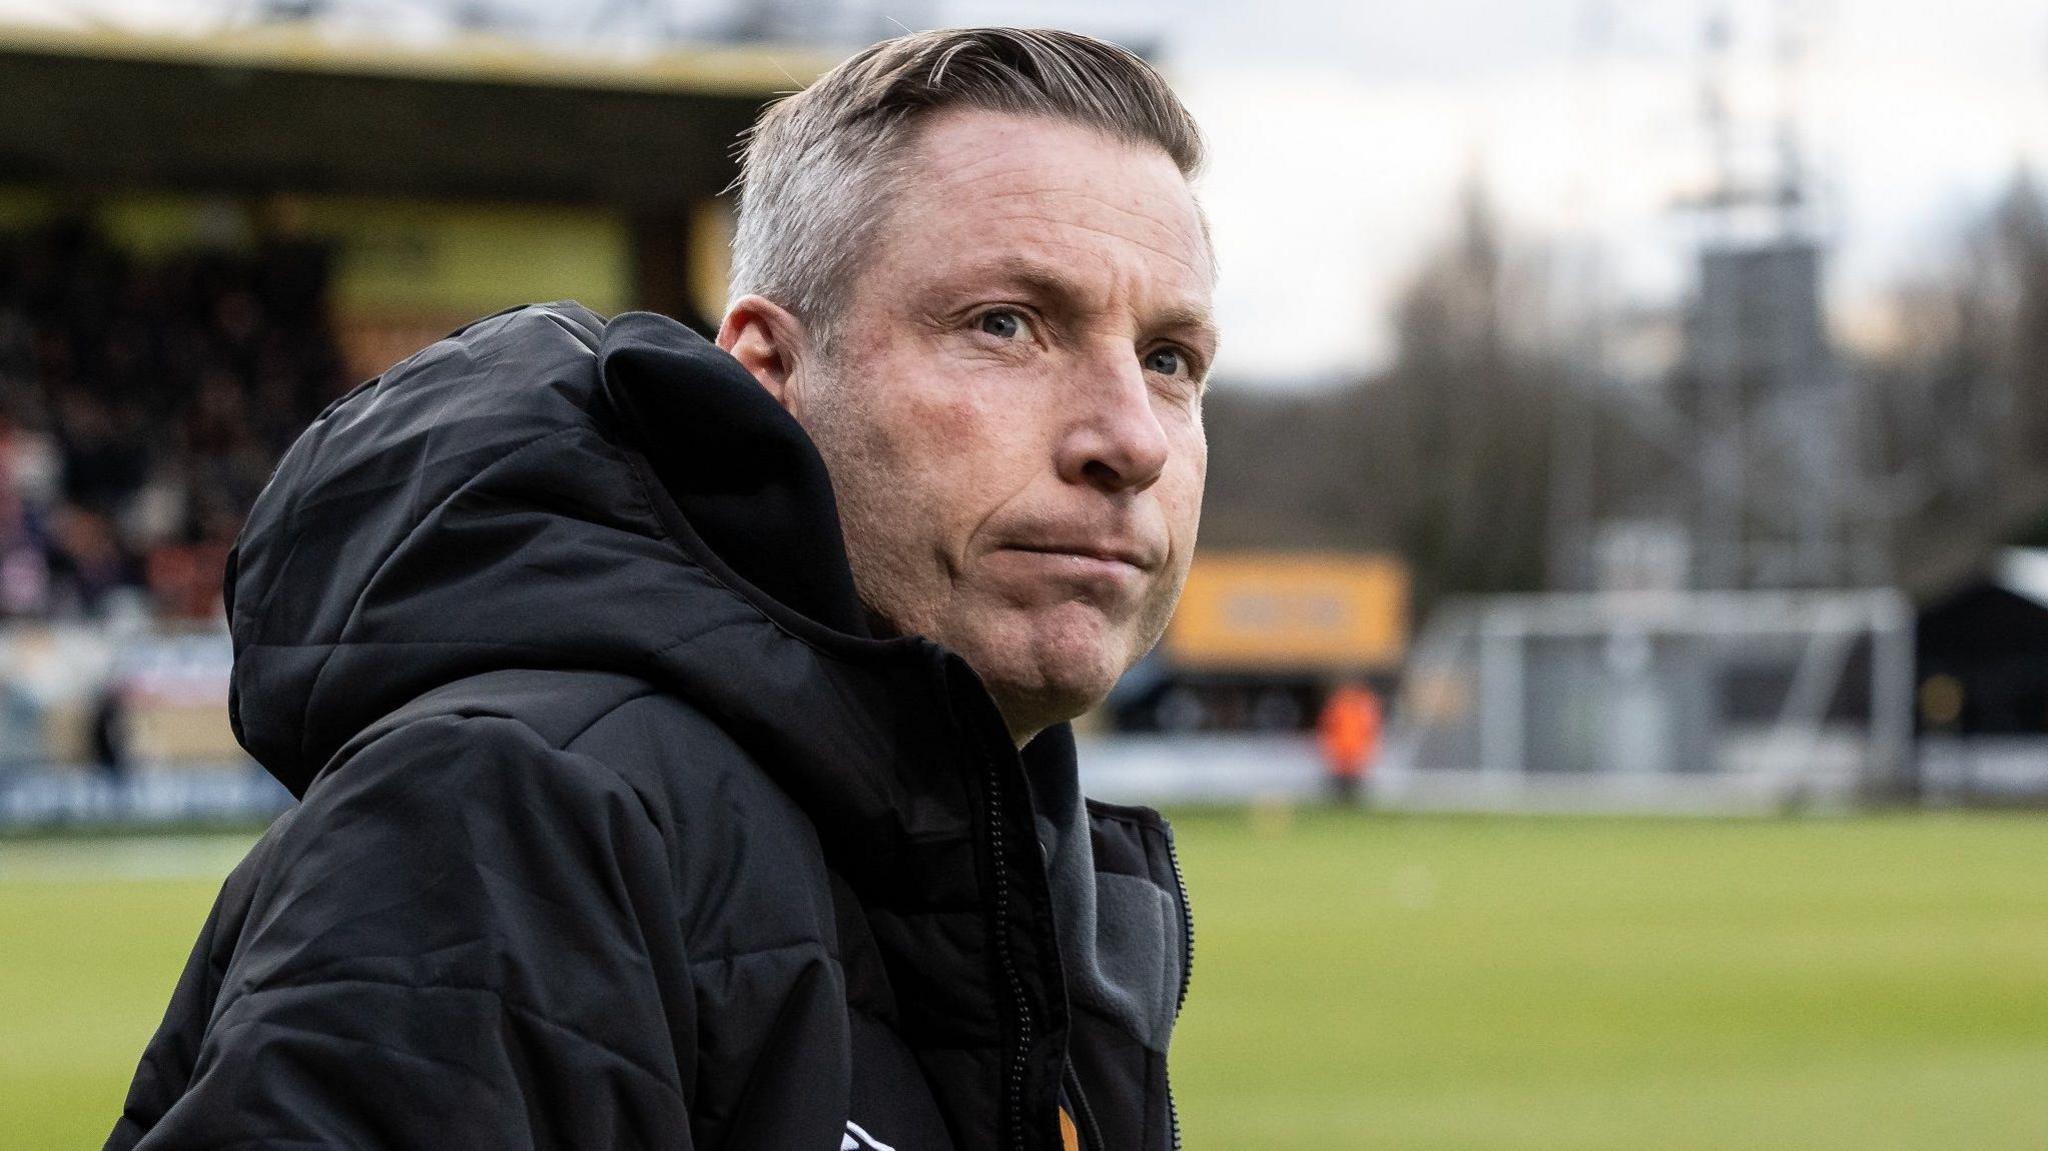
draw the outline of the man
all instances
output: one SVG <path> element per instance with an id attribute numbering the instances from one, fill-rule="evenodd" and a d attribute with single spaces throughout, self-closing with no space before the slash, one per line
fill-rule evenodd
<path id="1" fill-rule="evenodd" d="M 227 575 L 236 657 L 231 708 L 241 742 L 301 797 L 225 884 L 108 1145 L 154 1149 L 230 1146 L 1115 1149 L 1177 1146 L 1164 1057 L 1189 974 L 1190 922 L 1166 828 L 1153 812 L 1083 803 L 1065 721 L 1096 702 L 1161 633 L 1193 550 L 1205 461 L 1199 397 L 1213 346 L 1210 249 L 1186 180 L 1200 158 L 1195 126 L 1154 72 L 1117 48 L 1065 33 L 980 30 L 912 35 L 871 48 L 766 114 L 747 146 L 731 305 L 714 348 L 663 317 L 547 305 L 497 315 L 429 348 L 331 406 L 288 454 L 249 517 Z"/>

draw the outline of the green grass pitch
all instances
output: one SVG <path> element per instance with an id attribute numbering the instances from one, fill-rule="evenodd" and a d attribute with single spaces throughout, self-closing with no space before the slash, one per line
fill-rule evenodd
<path id="1" fill-rule="evenodd" d="M 1187 811 L 1176 822 L 1199 922 L 1195 982 L 1175 1047 L 1175 1077 L 1190 1149 L 1632 1151 L 1715 1149 L 2037 1149 L 2048 1146 L 2048 820 L 2014 816 L 1887 816 L 1843 819 L 1698 821 L 1403 817 Z M 104 1134 L 218 882 L 247 839 L 0 842 L 0 1147 L 93 1147 Z"/>

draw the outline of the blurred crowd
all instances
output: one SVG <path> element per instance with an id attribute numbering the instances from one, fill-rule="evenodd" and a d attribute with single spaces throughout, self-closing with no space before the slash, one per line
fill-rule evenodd
<path id="1" fill-rule="evenodd" d="M 285 448 L 344 380 L 325 301 L 329 256 L 321 246 L 299 242 L 263 243 L 239 252 L 201 252 L 144 260 L 119 251 L 89 224 L 69 222 L 0 237 L 0 619 L 92 619 L 133 605 L 161 617 L 206 618 L 218 612 L 222 566 L 244 514 Z"/>

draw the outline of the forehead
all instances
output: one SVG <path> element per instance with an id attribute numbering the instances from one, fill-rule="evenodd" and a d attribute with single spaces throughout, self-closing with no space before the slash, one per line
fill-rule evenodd
<path id="1" fill-rule="evenodd" d="M 941 113 L 923 126 L 909 154 L 907 176 L 883 232 L 877 262 L 908 264 L 930 276 L 984 266 L 999 267 L 1020 258 L 1060 267 L 1102 289 L 1164 302 L 1207 304 L 1212 287 L 1211 255 L 1193 195 L 1172 159 L 1161 150 L 1117 139 L 1087 127 L 1041 117 L 968 109 Z"/>

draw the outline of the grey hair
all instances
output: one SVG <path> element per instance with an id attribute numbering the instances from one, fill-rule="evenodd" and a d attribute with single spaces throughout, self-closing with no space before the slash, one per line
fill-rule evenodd
<path id="1" fill-rule="evenodd" d="M 821 346 L 830 346 L 834 325 L 849 298 L 852 272 L 911 172 L 909 158 L 921 122 L 942 109 L 963 108 L 1041 116 L 1090 127 L 1131 144 L 1160 148 L 1190 180 L 1203 164 L 1203 142 L 1197 125 L 1163 78 L 1141 58 L 1111 43 L 1059 29 L 972 28 L 921 32 L 880 42 L 849 58 L 807 88 L 768 107 L 743 141 L 729 299 L 756 293 L 794 312 Z"/>

